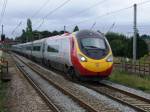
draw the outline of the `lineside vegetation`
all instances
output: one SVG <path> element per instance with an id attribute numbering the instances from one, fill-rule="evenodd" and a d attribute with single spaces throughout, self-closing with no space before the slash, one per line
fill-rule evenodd
<path id="1" fill-rule="evenodd" d="M 142 91 L 150 93 L 150 76 L 145 76 L 141 77 L 142 75 L 141 76 L 139 75 L 129 73 L 115 70 L 115 72 L 114 70 L 111 76 L 110 74 L 109 80 L 117 83 L 123 84 L 123 85 L 138 89 L 142 90 Z"/>
<path id="2" fill-rule="evenodd" d="M 5 105 L 6 97 L 7 87 L 7 83 L 3 83 L 0 79 L 0 112 L 7 112 L 7 110 L 4 105 Z"/>

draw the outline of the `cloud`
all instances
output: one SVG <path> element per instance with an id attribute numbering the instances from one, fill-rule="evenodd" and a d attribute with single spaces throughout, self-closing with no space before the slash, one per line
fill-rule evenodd
<path id="1" fill-rule="evenodd" d="M 100 4 L 96 6 L 91 8 L 90 7 L 94 5 L 94 4 L 102 1 L 104 0 L 71 0 L 70 2 L 60 9 L 49 15 L 45 18 L 45 22 L 39 30 L 59 30 L 63 29 L 64 24 L 65 25 L 72 25 L 67 27 L 68 30 L 72 31 L 73 27 L 77 25 L 82 29 L 86 28 L 90 28 L 95 21 L 96 23 L 95 30 L 100 29 L 105 32 L 109 27 L 110 26 L 115 22 L 116 26 L 117 27 L 113 30 L 118 32 L 120 31 L 125 33 L 128 31 L 124 29 L 132 30 L 129 28 L 132 27 L 133 21 L 133 8 L 121 11 L 120 12 L 104 16 L 100 16 L 110 12 L 133 5 L 135 3 L 143 2 L 143 0 L 129 0 L 125 1 L 115 0 L 106 0 Z M 33 25 L 33 29 L 35 29 L 41 22 L 43 17 L 53 10 L 65 1 L 66 0 L 54 0 L 56 1 L 51 0 L 8 0 L 8 2 L 6 12 L 3 21 L 4 26 L 5 24 L 5 33 L 10 37 L 14 37 L 14 36 L 10 34 L 21 20 L 22 24 L 17 30 L 15 35 L 17 36 L 21 33 L 22 29 L 26 29 L 26 24 L 27 18 L 31 18 Z M 140 6 L 137 7 L 138 12 L 137 16 L 138 24 L 143 25 L 145 25 L 150 24 L 150 14 L 149 16 L 150 6 L 149 8 L 150 3 L 147 3 L 147 4 Z M 144 28 L 148 29 L 146 28 L 148 27 L 142 27 L 141 33 L 142 32 L 144 32 Z M 35 13 L 40 9 L 38 8 L 41 8 L 40 13 Z M 41 7 L 47 1 L 49 1 L 42 8 Z M 2 7 L 2 3 L 1 1 L 0 8 L 0 12 Z M 84 10 L 88 8 L 89 8 L 91 9 L 86 10 Z M 125 28 L 122 27 L 124 26 Z"/>

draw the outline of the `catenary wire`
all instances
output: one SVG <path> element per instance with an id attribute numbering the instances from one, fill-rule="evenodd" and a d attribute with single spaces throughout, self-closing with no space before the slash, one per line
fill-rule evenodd
<path id="1" fill-rule="evenodd" d="M 36 30 L 40 28 L 44 23 L 45 19 L 50 15 L 57 11 L 58 10 L 71 1 L 72 0 L 67 0 L 60 5 L 51 11 L 46 14 L 42 19 L 42 21 L 36 29 Z"/>
<path id="2" fill-rule="evenodd" d="M 32 18 L 33 18 L 37 15 L 38 15 L 41 10 L 45 7 L 47 6 L 45 5 L 48 5 L 51 0 L 46 0 L 41 6 L 31 17 Z"/>
<path id="3" fill-rule="evenodd" d="M 18 25 L 13 29 L 12 34 L 13 35 L 17 29 L 21 26 L 22 22 L 21 20 Z"/>
<path id="4" fill-rule="evenodd" d="M 124 10 L 125 10 L 129 9 L 133 7 L 133 6 L 134 5 L 130 6 L 116 10 L 105 13 L 94 18 L 94 20 L 97 19 L 110 15 L 120 12 Z M 72 26 L 86 22 L 91 20 L 91 18 L 87 19 L 76 23 L 75 24 L 65 25 L 68 26 Z M 150 2 L 150 0 L 146 0 L 148 1 L 141 2 L 136 4 L 138 5 L 142 5 L 146 4 Z"/>
<path id="5" fill-rule="evenodd" d="M 7 5 L 7 0 L 4 0 L 1 13 L 0 25 L 2 23 L 5 13 Z"/>

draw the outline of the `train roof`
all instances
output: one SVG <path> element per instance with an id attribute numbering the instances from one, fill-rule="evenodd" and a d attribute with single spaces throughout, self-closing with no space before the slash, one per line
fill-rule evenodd
<path id="1" fill-rule="evenodd" d="M 54 40 L 52 39 L 56 40 L 62 38 L 70 37 L 71 34 L 69 33 L 65 33 L 65 34 L 53 36 L 48 38 L 48 40 Z"/>
<path id="2" fill-rule="evenodd" d="M 85 37 L 85 34 L 87 38 L 88 36 L 91 37 L 91 36 L 94 37 L 99 37 L 100 35 L 101 38 L 105 38 L 105 37 L 101 32 L 90 30 L 81 30 L 77 32 L 75 32 L 76 38 L 80 38 Z"/>

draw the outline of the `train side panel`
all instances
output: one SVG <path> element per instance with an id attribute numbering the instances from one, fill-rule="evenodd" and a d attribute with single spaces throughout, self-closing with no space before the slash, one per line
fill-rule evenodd
<path id="1" fill-rule="evenodd" d="M 64 69 L 72 65 L 71 61 L 70 52 L 70 41 L 69 37 L 65 36 L 61 37 L 56 37 L 47 39 L 46 43 L 45 44 L 45 49 L 44 56 L 45 58 L 49 63 L 50 64 L 56 68 L 60 69 Z"/>
<path id="2" fill-rule="evenodd" d="M 40 40 L 34 41 L 32 45 L 32 57 L 36 58 L 37 61 L 42 61 L 43 57 L 43 46 L 46 39 L 42 39 Z"/>
<path id="3" fill-rule="evenodd" d="M 68 66 L 72 66 L 71 58 L 70 53 L 71 49 L 70 51 L 71 47 L 70 38 L 72 37 L 64 37 L 66 38 L 62 38 L 61 41 L 61 50 L 60 48 L 61 61 L 62 63 Z"/>

